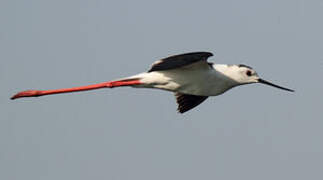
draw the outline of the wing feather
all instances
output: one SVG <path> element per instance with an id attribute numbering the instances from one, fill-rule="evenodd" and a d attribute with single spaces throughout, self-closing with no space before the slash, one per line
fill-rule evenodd
<path id="1" fill-rule="evenodd" d="M 208 98 L 208 96 L 201 96 L 191 95 L 179 93 L 175 93 L 176 100 L 178 105 L 178 109 L 177 107 L 178 112 L 183 113 L 192 109 L 200 104 Z"/>
<path id="2" fill-rule="evenodd" d="M 193 53 L 189 53 L 172 56 L 165 58 L 155 62 L 152 66 L 150 70 L 147 72 L 158 71 L 173 69 L 188 65 L 199 61 L 207 61 L 208 58 L 212 56 L 213 56 L 213 54 L 209 52 L 191 52 Z"/>

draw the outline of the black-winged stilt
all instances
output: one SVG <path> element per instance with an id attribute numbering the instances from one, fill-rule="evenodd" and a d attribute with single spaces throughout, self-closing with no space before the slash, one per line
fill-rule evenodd
<path id="1" fill-rule="evenodd" d="M 276 85 L 260 78 L 256 72 L 251 67 L 244 65 L 233 65 L 215 64 L 207 62 L 207 59 L 214 54 L 208 52 L 192 52 L 194 53 L 189 53 L 177 55 L 165 58 L 155 62 L 149 71 L 132 76 L 113 81 L 111 81 L 85 86 L 64 89 L 44 90 L 30 90 L 19 92 L 10 99 L 15 99 L 25 97 L 34 97 L 46 95 L 90 90 L 102 88 L 109 88 L 127 86 L 142 88 L 155 88 L 174 92 L 178 105 L 178 112 L 183 113 L 195 107 L 211 96 L 217 96 L 236 86 L 254 83 L 263 83 L 284 90 L 293 92 L 293 90 Z"/>

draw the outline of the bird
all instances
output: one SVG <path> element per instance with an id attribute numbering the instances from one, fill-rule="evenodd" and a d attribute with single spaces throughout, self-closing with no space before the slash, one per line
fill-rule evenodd
<path id="1" fill-rule="evenodd" d="M 188 53 L 180 54 L 161 59 L 153 63 L 151 67 L 148 71 L 131 76 L 101 83 L 84 86 L 70 88 L 46 90 L 28 90 L 20 92 L 11 97 L 12 100 L 25 97 L 35 97 L 54 94 L 67 93 L 81 91 L 85 91 L 103 88 L 110 88 L 130 86 L 136 88 L 151 88 L 169 91 L 174 93 L 178 107 L 177 110 L 180 113 L 184 113 L 194 108 L 206 100 L 209 96 L 217 96 L 222 94 L 232 88 L 242 85 L 257 83 L 264 84 L 290 92 L 294 92 L 294 90 L 274 84 L 259 77 L 257 73 L 252 67 L 242 64 L 235 65 L 221 64 L 217 64 L 207 61 L 209 57 L 214 55 L 210 52 L 192 52 Z"/>

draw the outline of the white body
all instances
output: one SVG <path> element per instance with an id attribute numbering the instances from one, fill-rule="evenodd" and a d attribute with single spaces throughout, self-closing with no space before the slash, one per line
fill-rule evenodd
<path id="1" fill-rule="evenodd" d="M 240 85 L 237 81 L 227 76 L 228 65 L 221 65 L 217 64 L 209 65 L 204 62 L 199 62 L 186 66 L 180 68 L 160 71 L 155 71 L 151 72 L 143 73 L 130 77 L 131 78 L 140 78 L 140 81 L 144 84 L 133 86 L 134 87 L 151 88 L 155 88 L 160 89 L 187 94 L 203 96 L 216 96 L 221 94 L 235 86 Z"/>

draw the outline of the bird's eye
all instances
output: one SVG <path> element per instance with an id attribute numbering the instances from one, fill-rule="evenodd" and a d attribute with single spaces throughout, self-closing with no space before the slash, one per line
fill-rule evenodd
<path id="1" fill-rule="evenodd" d="M 252 74 L 252 73 L 249 69 L 246 73 L 247 76 L 251 76 Z"/>

